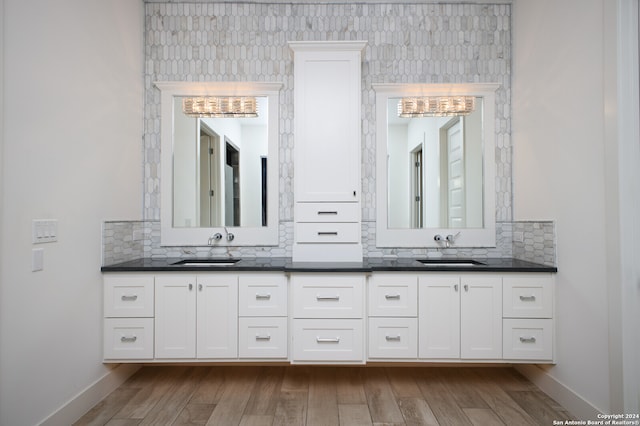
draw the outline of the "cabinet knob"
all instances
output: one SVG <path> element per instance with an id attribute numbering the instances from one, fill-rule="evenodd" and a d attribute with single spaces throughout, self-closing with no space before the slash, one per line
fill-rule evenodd
<path id="1" fill-rule="evenodd" d="M 191 283 L 189 283 L 188 286 L 189 291 L 193 290 L 193 284 Z"/>
<path id="2" fill-rule="evenodd" d="M 198 286 L 199 291 L 202 291 L 203 290 L 203 286 L 204 285 L 200 284 Z"/>
<path id="3" fill-rule="evenodd" d="M 454 291 L 457 292 L 458 292 L 458 286 L 459 288 L 458 284 L 454 284 Z"/>
<path id="4" fill-rule="evenodd" d="M 468 292 L 469 291 L 469 287 L 466 283 L 463 287 L 464 287 L 465 292 Z"/>

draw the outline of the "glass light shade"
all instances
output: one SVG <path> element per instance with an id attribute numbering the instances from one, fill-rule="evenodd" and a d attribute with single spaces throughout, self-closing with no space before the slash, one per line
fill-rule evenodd
<path id="1" fill-rule="evenodd" d="M 417 117 L 450 116 L 467 115 L 474 111 L 475 107 L 475 97 L 471 96 L 428 96 L 426 97 L 412 97 L 402 98 L 398 104 L 398 116 L 406 118 Z"/>
<path id="2" fill-rule="evenodd" d="M 194 117 L 233 118 L 253 118 L 258 116 L 256 97 L 188 97 L 183 99 L 183 110 L 184 114 Z"/>

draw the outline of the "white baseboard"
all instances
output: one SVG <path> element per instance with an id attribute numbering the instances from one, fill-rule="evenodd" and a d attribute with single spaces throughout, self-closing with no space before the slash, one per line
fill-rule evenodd
<path id="1" fill-rule="evenodd" d="M 555 378 L 551 376 L 545 371 L 537 365 L 521 364 L 513 366 L 514 368 L 562 406 L 579 420 L 595 420 L 600 411 L 579 395 Z"/>
<path id="2" fill-rule="evenodd" d="M 90 409 L 103 399 L 124 382 L 142 366 L 135 364 L 120 364 L 106 373 L 106 374 L 77 395 L 64 405 L 40 423 L 41 426 L 67 426 L 72 424 L 76 421 Z"/>

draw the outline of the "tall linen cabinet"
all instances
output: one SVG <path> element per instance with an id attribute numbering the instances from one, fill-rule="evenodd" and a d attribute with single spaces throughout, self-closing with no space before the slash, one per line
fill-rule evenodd
<path id="1" fill-rule="evenodd" d="M 294 190 L 295 196 L 293 261 L 362 261 L 361 222 L 361 58 L 366 41 L 335 41 L 331 42 L 289 42 L 294 54 L 294 171 L 295 177 Z"/>

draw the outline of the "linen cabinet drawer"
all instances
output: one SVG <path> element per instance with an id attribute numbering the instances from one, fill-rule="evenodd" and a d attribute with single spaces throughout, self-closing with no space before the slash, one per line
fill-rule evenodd
<path id="1" fill-rule="evenodd" d="M 369 337 L 368 341 L 369 351 L 368 358 L 417 358 L 417 335 L 418 331 L 417 318 L 369 318 Z"/>
<path id="2" fill-rule="evenodd" d="M 104 359 L 152 359 L 154 355 L 153 351 L 154 343 L 154 329 L 153 318 L 106 318 L 104 321 Z"/>
<path id="3" fill-rule="evenodd" d="M 541 360 L 552 360 L 553 356 L 553 319 L 503 319 L 503 359 Z"/>
<path id="4" fill-rule="evenodd" d="M 356 319 L 298 319 L 293 321 L 293 361 L 364 361 L 363 354 L 363 321 Z"/>
<path id="5" fill-rule="evenodd" d="M 260 317 L 256 318 L 239 318 L 239 358 L 287 358 L 287 318 L 283 317 L 271 318 Z"/>
<path id="6" fill-rule="evenodd" d="M 312 275 L 292 275 L 292 288 L 294 293 L 293 308 L 294 318 L 362 318 L 363 312 L 364 284 L 365 276 L 349 276 L 329 274 Z"/>
<path id="7" fill-rule="evenodd" d="M 417 317 L 417 275 L 387 274 L 374 274 L 370 281 L 368 289 L 368 299 L 369 316 Z"/>
<path id="8" fill-rule="evenodd" d="M 359 222 L 360 218 L 360 211 L 358 203 L 304 203 L 300 202 L 296 204 L 295 218 L 297 222 Z"/>
<path id="9" fill-rule="evenodd" d="M 296 238 L 299 243 L 356 243 L 360 241 L 360 223 L 296 223 L 295 227 L 296 231 Z"/>
<path id="10" fill-rule="evenodd" d="M 508 318 L 552 318 L 553 306 L 553 293 L 552 278 L 544 273 L 539 276 L 505 276 L 503 280 L 503 317 Z"/>
<path id="11" fill-rule="evenodd" d="M 287 316 L 287 285 L 286 278 L 282 275 L 273 275 L 257 274 L 255 275 L 240 275 L 239 280 L 239 315 L 248 317 L 267 316 Z"/>
<path id="12" fill-rule="evenodd" d="M 153 317 L 154 313 L 154 276 L 120 275 L 116 277 L 112 276 L 105 276 L 104 281 L 104 317 Z"/>

